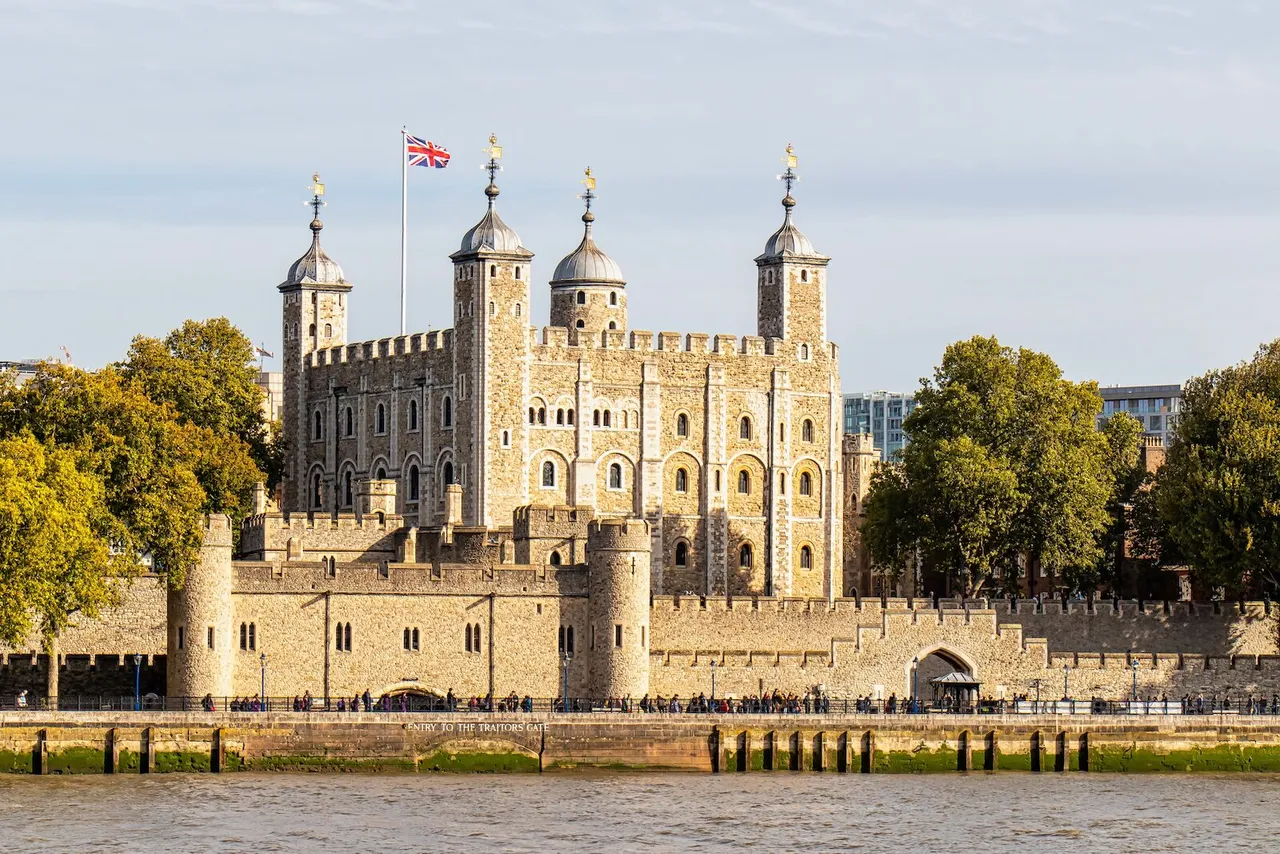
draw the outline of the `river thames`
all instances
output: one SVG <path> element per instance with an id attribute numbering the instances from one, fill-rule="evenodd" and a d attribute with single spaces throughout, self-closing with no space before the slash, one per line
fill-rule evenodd
<path id="1" fill-rule="evenodd" d="M 954 774 L 929 776 L 761 774 L 722 776 L 665 773 L 457 776 L 309 774 L 0 778 L 0 837 L 7 851 L 40 852 L 93 851 L 398 852 L 716 851 L 1055 852 L 1268 851 L 1280 837 L 1280 777 L 1233 775 Z"/>

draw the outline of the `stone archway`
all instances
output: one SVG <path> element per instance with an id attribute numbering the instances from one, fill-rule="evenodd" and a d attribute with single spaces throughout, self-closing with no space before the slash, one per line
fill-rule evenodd
<path id="1" fill-rule="evenodd" d="M 912 696 L 913 683 L 918 685 L 921 700 L 928 699 L 930 680 L 953 672 L 963 673 L 975 678 L 979 677 L 977 664 L 970 656 L 945 643 L 936 643 L 922 648 L 912 658 L 906 662 L 904 667 L 906 680 L 905 696 Z M 918 669 L 915 663 L 916 658 L 919 662 Z"/>
<path id="2" fill-rule="evenodd" d="M 434 688 L 415 681 L 401 681 L 385 686 L 370 698 L 376 703 L 385 697 L 390 699 L 390 711 L 446 711 L 446 694 Z"/>

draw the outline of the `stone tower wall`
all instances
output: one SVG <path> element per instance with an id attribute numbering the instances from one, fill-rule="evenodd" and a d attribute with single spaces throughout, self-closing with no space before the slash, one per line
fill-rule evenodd
<path id="1" fill-rule="evenodd" d="M 208 517 L 199 562 L 187 572 L 183 589 L 168 593 L 167 691 L 170 696 L 200 697 L 208 693 L 220 698 L 231 693 L 233 654 L 232 620 L 233 612 L 232 532 L 228 517 L 220 514 Z"/>
<path id="2" fill-rule="evenodd" d="M 625 287 L 617 285 L 595 285 L 586 284 L 554 286 L 551 291 L 550 326 L 570 329 L 570 335 L 599 342 L 603 331 L 627 329 L 627 297 Z M 577 296 L 580 292 L 584 294 L 585 304 L 579 304 Z M 582 327 L 578 327 L 578 321 L 582 321 Z"/>
<path id="3" fill-rule="evenodd" d="M 842 453 L 844 458 L 843 475 L 844 512 L 842 522 L 844 531 L 843 546 L 843 589 L 836 595 L 853 596 L 855 591 L 862 596 L 871 595 L 870 565 L 868 556 L 862 542 L 861 525 L 865 517 L 864 503 L 869 492 L 872 473 L 879 457 L 870 434 L 848 434 L 843 437 Z"/>
<path id="4" fill-rule="evenodd" d="M 622 697 L 628 695 L 638 699 L 648 692 L 649 660 L 650 526 L 640 519 L 592 521 L 588 529 L 589 640 L 592 659 L 592 689 L 596 697 Z"/>

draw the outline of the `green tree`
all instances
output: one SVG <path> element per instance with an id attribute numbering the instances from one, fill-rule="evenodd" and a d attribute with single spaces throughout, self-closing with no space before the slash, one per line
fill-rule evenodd
<path id="1" fill-rule="evenodd" d="M 0 440 L 0 640 L 13 648 L 22 645 L 38 627 L 47 647 L 77 611 L 95 618 L 103 608 L 115 601 L 118 587 L 112 581 L 136 572 L 136 565 L 109 551 L 107 544 L 117 532 L 116 521 L 106 507 L 102 481 L 90 472 L 91 462 L 81 451 L 47 446 L 26 432 Z"/>
<path id="2" fill-rule="evenodd" d="M 1114 486 L 1106 467 L 1106 442 L 1094 425 L 1102 404 L 1094 383 L 1074 383 L 1063 379 L 1057 365 L 1044 354 L 1001 346 L 997 340 L 980 336 L 948 346 L 932 380 L 924 379 L 916 396 L 917 408 L 902 424 L 912 441 L 902 450 L 899 475 L 878 477 L 872 484 L 865 532 L 874 564 L 883 568 L 912 550 L 972 595 L 992 577 L 1012 586 L 1023 562 L 1034 579 L 1043 565 L 1066 579 L 1099 562 L 1099 538 L 1107 524 L 1106 503 Z M 909 517 L 890 521 L 889 516 L 905 507 Z"/>
<path id="3" fill-rule="evenodd" d="M 1189 380 L 1183 390 L 1182 407 L 1166 460 L 1157 478 L 1156 504 L 1168 538 L 1186 560 L 1196 581 L 1209 588 L 1223 588 L 1230 594 L 1272 592 L 1280 586 L 1280 344 L 1279 340 L 1262 346 L 1252 360 Z"/>
<path id="4" fill-rule="evenodd" d="M 1151 480 L 1142 464 L 1141 456 L 1142 424 L 1127 412 L 1119 412 L 1108 418 L 1101 432 L 1106 443 L 1104 465 L 1111 487 L 1106 506 L 1108 522 L 1098 541 L 1102 555 L 1094 567 L 1080 567 L 1073 572 L 1068 584 L 1079 589 L 1095 589 L 1102 584 L 1118 590 L 1127 542 L 1135 537 L 1134 505 L 1140 500 L 1140 494 L 1150 492 Z"/>
<path id="5" fill-rule="evenodd" d="M 249 448 L 253 461 L 271 485 L 278 481 L 284 468 L 278 435 L 264 419 L 262 390 L 258 385 L 253 346 L 249 339 L 226 318 L 215 318 L 203 321 L 189 320 L 162 339 L 138 336 L 132 342 L 127 358 L 119 366 L 127 381 L 137 384 L 152 401 L 171 405 L 183 423 L 205 428 L 219 437 L 235 436 Z"/>

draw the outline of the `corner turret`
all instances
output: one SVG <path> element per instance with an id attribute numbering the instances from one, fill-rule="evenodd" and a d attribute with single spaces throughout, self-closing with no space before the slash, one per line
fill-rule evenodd
<path id="1" fill-rule="evenodd" d="M 586 188 L 582 196 L 586 209 L 582 216 L 584 235 L 578 247 L 557 264 L 551 283 L 551 325 L 572 329 L 571 335 L 590 337 L 598 343 L 602 331 L 627 329 L 627 318 L 625 280 L 617 263 L 598 247 L 593 238 L 594 213 L 590 210 L 595 194 L 596 180 L 588 167 L 582 182 Z"/>
<path id="2" fill-rule="evenodd" d="M 762 254 L 754 259 L 758 269 L 758 333 L 759 337 L 797 340 L 817 347 L 827 341 L 825 274 L 830 259 L 817 253 L 811 242 L 793 223 L 793 211 L 796 201 L 791 194 L 792 185 L 799 178 L 794 170 L 797 160 L 793 147 L 788 145 L 783 160 L 787 168 L 779 178 L 785 182 L 786 193 L 782 202 L 784 209 L 784 221 L 781 227 L 771 235 Z"/>
<path id="3" fill-rule="evenodd" d="M 588 526 L 587 550 L 589 581 L 589 640 L 592 652 L 592 695 L 599 698 L 631 696 L 638 699 L 648 692 L 649 674 L 650 527 L 645 520 L 633 519 L 592 520 Z"/>
<path id="4" fill-rule="evenodd" d="M 206 518 L 203 543 L 198 563 L 188 570 L 181 590 L 169 590 L 167 602 L 167 694 L 171 697 L 200 698 L 207 694 L 219 697 L 231 696 L 233 667 L 232 536 L 230 520 L 226 515 L 216 514 Z"/>

